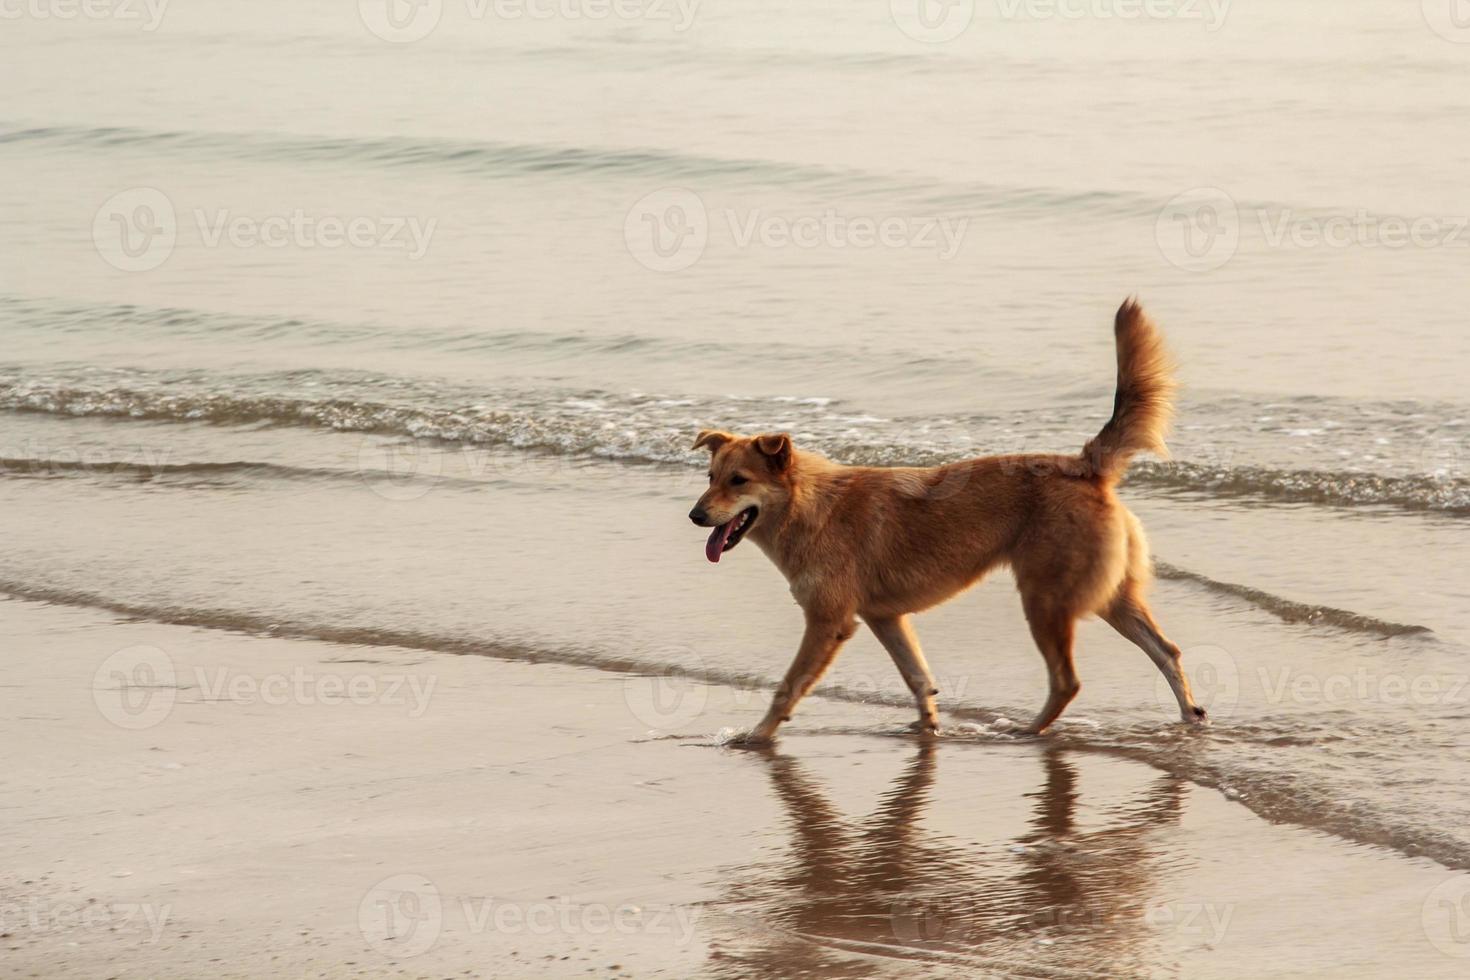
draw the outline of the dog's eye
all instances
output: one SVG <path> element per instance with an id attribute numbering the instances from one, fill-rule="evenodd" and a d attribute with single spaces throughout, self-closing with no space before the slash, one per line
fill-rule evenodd
<path id="1" fill-rule="evenodd" d="M 748 480 L 745 476 L 735 475 L 731 479 L 731 485 L 737 486 L 742 485 L 748 482 Z"/>

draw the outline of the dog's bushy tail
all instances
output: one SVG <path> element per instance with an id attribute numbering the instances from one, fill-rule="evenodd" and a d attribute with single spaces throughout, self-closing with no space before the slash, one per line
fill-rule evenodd
<path id="1" fill-rule="evenodd" d="M 1088 475 L 1113 485 L 1121 479 L 1132 457 L 1139 452 L 1152 452 L 1160 456 L 1168 456 L 1165 439 L 1173 413 L 1172 396 L 1177 386 L 1173 377 L 1174 365 L 1157 330 L 1135 298 L 1128 298 L 1117 311 L 1115 325 L 1118 370 L 1113 415 L 1098 434 L 1085 445 L 1080 456 Z"/>

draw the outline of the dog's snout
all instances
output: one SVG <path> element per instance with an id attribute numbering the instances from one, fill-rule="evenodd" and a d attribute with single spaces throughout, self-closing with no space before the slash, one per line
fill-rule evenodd
<path id="1" fill-rule="evenodd" d="M 705 526 L 708 519 L 708 513 L 702 508 L 696 505 L 689 513 L 690 520 L 695 524 L 701 526 Z"/>

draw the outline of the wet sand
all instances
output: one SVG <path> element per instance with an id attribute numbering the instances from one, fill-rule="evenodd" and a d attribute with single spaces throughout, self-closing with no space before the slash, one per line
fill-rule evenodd
<path id="1" fill-rule="evenodd" d="M 899 735 L 906 711 L 812 698 L 774 751 L 725 748 L 716 733 L 755 720 L 764 692 L 571 667 L 310 642 L 126 621 L 102 612 L 7 600 L 0 607 L 8 651 L 3 663 L 4 869 L 0 876 L 6 974 L 20 976 L 772 976 L 1463 976 L 1470 950 L 1462 923 L 1451 920 L 1466 877 L 1431 862 L 1264 820 L 1221 795 L 1133 761 L 1041 741 L 990 741 L 957 728 L 933 745 Z"/>

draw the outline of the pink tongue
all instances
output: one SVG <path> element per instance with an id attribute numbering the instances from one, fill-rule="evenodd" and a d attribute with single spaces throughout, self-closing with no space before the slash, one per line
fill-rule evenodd
<path id="1" fill-rule="evenodd" d="M 706 557 L 712 563 L 718 563 L 724 547 L 733 529 L 735 521 L 733 519 L 717 527 L 711 532 L 706 544 Z"/>

